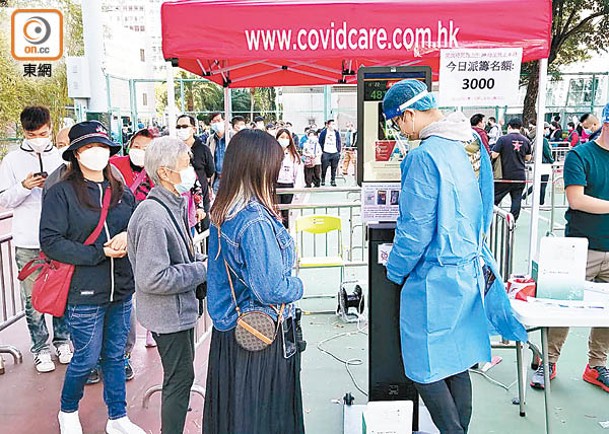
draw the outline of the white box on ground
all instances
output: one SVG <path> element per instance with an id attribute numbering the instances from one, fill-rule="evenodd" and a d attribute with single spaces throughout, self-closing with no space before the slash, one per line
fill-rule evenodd
<path id="1" fill-rule="evenodd" d="M 368 403 L 362 417 L 362 434 L 412 434 L 413 401 L 374 401 Z"/>

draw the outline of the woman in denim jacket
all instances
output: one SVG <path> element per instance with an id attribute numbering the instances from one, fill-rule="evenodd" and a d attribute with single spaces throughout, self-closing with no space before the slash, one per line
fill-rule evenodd
<path id="1" fill-rule="evenodd" d="M 283 151 L 275 139 L 267 133 L 257 130 L 242 130 L 233 137 L 225 155 L 223 174 L 218 193 L 211 211 L 208 275 L 208 309 L 214 325 L 210 348 L 203 428 L 204 434 L 229 433 L 304 433 L 300 378 L 300 353 L 286 351 L 281 327 L 272 345 L 260 351 L 250 352 L 240 347 L 234 339 L 238 316 L 231 292 L 225 261 L 234 274 L 232 280 L 238 304 L 242 312 L 253 310 L 263 311 L 277 320 L 275 307 L 285 304 L 284 317 L 292 318 L 294 314 L 293 302 L 303 297 L 303 286 L 300 279 L 290 275 L 295 258 L 294 242 L 282 224 L 280 215 L 274 202 L 274 187 L 283 159 Z"/>

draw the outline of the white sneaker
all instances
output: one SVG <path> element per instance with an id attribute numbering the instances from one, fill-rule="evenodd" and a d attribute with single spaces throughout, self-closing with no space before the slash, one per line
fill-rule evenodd
<path id="1" fill-rule="evenodd" d="M 61 364 L 69 364 L 73 356 L 73 353 L 71 349 L 69 344 L 65 343 L 60 345 L 59 345 L 56 350 L 56 354 Z"/>
<path id="2" fill-rule="evenodd" d="M 60 434 L 83 434 L 82 426 L 79 419 L 78 411 L 70 413 L 66 413 L 59 411 L 58 417 L 60 428 Z"/>
<path id="3" fill-rule="evenodd" d="M 126 416 L 121 418 L 113 420 L 108 420 L 106 427 L 106 434 L 146 434 L 146 432 L 142 429 L 130 421 L 128 417 Z"/>
<path id="4" fill-rule="evenodd" d="M 51 354 L 48 352 L 41 352 L 36 355 L 34 359 L 36 370 L 41 373 L 44 373 L 54 371 L 56 367 L 54 363 L 51 358 Z"/>

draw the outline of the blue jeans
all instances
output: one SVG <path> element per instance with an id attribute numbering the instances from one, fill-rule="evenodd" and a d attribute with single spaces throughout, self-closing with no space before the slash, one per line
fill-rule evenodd
<path id="1" fill-rule="evenodd" d="M 101 305 L 68 305 L 67 315 L 74 351 L 74 355 L 67 369 L 61 395 L 61 411 L 69 413 L 77 411 L 80 400 L 83 396 L 84 388 L 90 372 L 96 365 L 101 356 L 101 367 L 104 386 L 104 400 L 108 408 L 109 419 L 116 419 L 126 416 L 126 384 L 124 358 L 126 342 L 130 324 L 132 301 L 130 296 L 127 300 Z"/>
<path id="2" fill-rule="evenodd" d="M 49 337 L 49 332 L 45 320 L 45 315 L 35 310 L 32 305 L 31 301 L 32 289 L 36 278 L 40 272 L 35 272 L 25 280 L 20 282 L 21 296 L 24 303 L 26 320 L 31 340 L 31 346 L 30 351 L 36 355 L 42 352 L 49 352 L 50 348 L 48 343 Z M 62 317 L 53 317 L 53 345 L 57 348 L 63 344 L 68 343 L 69 337 L 69 332 L 65 315 Z M 15 258 L 19 271 L 30 261 L 38 256 L 40 250 L 27 248 L 15 247 Z"/>

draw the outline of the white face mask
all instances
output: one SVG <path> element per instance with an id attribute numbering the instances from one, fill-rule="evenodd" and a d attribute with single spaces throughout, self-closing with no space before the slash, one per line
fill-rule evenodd
<path id="1" fill-rule="evenodd" d="M 193 167 L 189 165 L 189 167 L 182 170 L 178 172 L 180 174 L 181 182 L 178 184 L 174 184 L 175 189 L 179 194 L 183 194 L 191 190 L 196 182 L 197 176 L 195 171 Z"/>
<path id="2" fill-rule="evenodd" d="M 131 161 L 135 166 L 142 167 L 144 166 L 145 156 L 145 150 L 139 149 L 131 149 L 129 152 L 129 156 Z"/>
<path id="3" fill-rule="evenodd" d="M 42 138 L 25 139 L 24 144 L 35 152 L 37 153 L 41 153 L 50 146 L 51 140 L 49 137 Z"/>
<path id="4" fill-rule="evenodd" d="M 239 124 L 234 127 L 234 128 L 236 132 L 238 132 L 242 130 L 243 128 L 244 130 L 244 126 Z"/>
<path id="5" fill-rule="evenodd" d="M 191 136 L 191 129 L 190 127 L 188 128 L 178 129 L 176 134 L 177 134 L 178 139 L 184 141 L 188 140 Z"/>
<path id="6" fill-rule="evenodd" d="M 223 134 L 225 130 L 225 124 L 222 122 L 218 122 L 211 125 L 212 130 L 217 134 Z"/>
<path id="7" fill-rule="evenodd" d="M 96 146 L 85 150 L 79 153 L 79 157 L 78 160 L 81 165 L 88 169 L 92 171 L 102 171 L 108 164 L 109 159 L 110 155 L 110 149 L 105 147 Z"/>
<path id="8" fill-rule="evenodd" d="M 278 141 L 279 143 L 282 147 L 284 149 L 288 147 L 290 142 L 289 139 L 279 138 Z"/>

